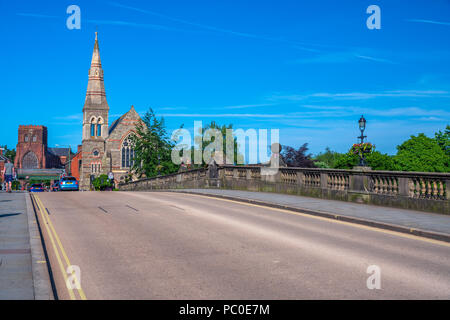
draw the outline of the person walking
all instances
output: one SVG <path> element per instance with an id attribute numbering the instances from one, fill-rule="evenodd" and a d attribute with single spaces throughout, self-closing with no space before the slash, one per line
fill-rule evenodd
<path id="1" fill-rule="evenodd" d="M 4 166 L 2 173 L 4 182 L 5 182 L 6 186 L 6 192 L 12 193 L 12 182 L 14 174 L 14 166 L 10 161 L 9 159 L 8 159 Z"/>

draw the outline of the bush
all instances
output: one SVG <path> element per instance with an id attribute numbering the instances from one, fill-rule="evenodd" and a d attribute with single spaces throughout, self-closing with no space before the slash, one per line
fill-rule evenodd
<path id="1" fill-rule="evenodd" d="M 396 170 L 405 171 L 436 172 L 449 172 L 449 166 L 448 155 L 446 155 L 444 151 L 435 139 L 430 138 L 421 133 L 417 136 L 411 136 L 411 138 L 397 147 L 398 152 L 396 156 L 394 156 L 394 166 Z"/>
<path id="2" fill-rule="evenodd" d="M 113 186 L 111 182 L 106 174 L 102 174 L 94 179 L 93 182 L 94 189 L 98 191 L 103 191 L 107 189 L 108 188 L 113 188 Z"/>

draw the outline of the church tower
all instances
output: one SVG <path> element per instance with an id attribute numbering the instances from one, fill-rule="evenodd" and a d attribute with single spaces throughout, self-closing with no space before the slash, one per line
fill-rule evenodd
<path id="1" fill-rule="evenodd" d="M 90 183 L 90 175 L 97 176 L 107 171 L 104 164 L 105 154 L 105 141 L 108 136 L 108 117 L 109 107 L 106 98 L 103 75 L 103 71 L 100 57 L 97 32 L 95 32 L 95 41 L 91 64 L 89 71 L 88 83 L 85 101 L 83 109 L 82 154 L 82 165 L 80 169 L 80 188 L 84 190 L 89 189 Z"/>

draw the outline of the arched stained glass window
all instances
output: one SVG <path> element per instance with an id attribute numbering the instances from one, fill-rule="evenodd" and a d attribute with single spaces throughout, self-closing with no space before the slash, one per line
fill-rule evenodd
<path id="1" fill-rule="evenodd" d="M 130 138 L 130 136 L 126 137 L 123 142 L 121 147 L 122 161 L 122 168 L 131 168 L 134 164 L 134 150 L 132 147 L 132 142 Z"/>

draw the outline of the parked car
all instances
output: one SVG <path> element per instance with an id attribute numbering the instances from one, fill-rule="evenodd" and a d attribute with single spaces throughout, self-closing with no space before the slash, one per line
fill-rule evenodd
<path id="1" fill-rule="evenodd" d="M 29 188 L 29 192 L 45 192 L 45 188 L 43 184 L 39 183 L 34 183 L 36 184 L 32 184 Z"/>
<path id="2" fill-rule="evenodd" d="M 79 189 L 79 184 L 76 178 L 71 176 L 66 176 L 62 178 L 61 178 L 59 182 L 59 191 L 72 190 L 78 191 Z"/>
<path id="3" fill-rule="evenodd" d="M 53 191 L 59 191 L 59 182 L 57 181 L 58 182 L 53 183 L 50 188 L 52 192 Z"/>

